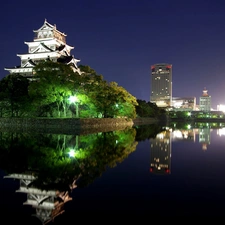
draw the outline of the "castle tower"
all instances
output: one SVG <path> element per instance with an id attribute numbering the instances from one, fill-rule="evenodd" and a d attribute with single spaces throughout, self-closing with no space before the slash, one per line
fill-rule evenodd
<path id="1" fill-rule="evenodd" d="M 75 73 L 76 72 L 81 73 L 77 65 L 80 60 L 75 58 L 70 53 L 74 48 L 66 43 L 66 37 L 67 35 L 57 30 L 56 25 L 52 25 L 45 20 L 43 25 L 38 29 L 33 31 L 34 33 L 34 38 L 32 42 L 24 42 L 28 47 L 28 53 L 21 54 L 17 54 L 18 57 L 20 57 L 21 63 L 19 66 L 11 67 L 7 67 L 3 69 L 7 70 L 11 74 L 19 74 L 31 79 L 33 75 L 33 67 L 41 61 L 52 60 L 50 61 L 63 63 L 71 66 Z"/>

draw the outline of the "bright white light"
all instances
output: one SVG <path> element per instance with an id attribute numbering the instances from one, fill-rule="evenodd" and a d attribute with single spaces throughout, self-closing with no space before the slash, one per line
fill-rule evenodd
<path id="1" fill-rule="evenodd" d="M 175 108 L 180 108 L 182 106 L 183 102 L 181 101 L 175 101 L 174 100 L 173 105 Z"/>
<path id="2" fill-rule="evenodd" d="M 217 134 L 220 136 L 225 135 L 225 128 L 220 128 L 222 129 L 218 129 Z"/>
<path id="3" fill-rule="evenodd" d="M 217 110 L 220 111 L 225 112 L 225 105 L 219 104 L 221 105 L 217 105 Z"/>
<path id="4" fill-rule="evenodd" d="M 71 149 L 69 152 L 69 156 L 71 157 L 75 157 L 75 150 Z"/>
<path id="5" fill-rule="evenodd" d="M 163 139 L 164 138 L 164 134 L 162 133 L 160 133 L 155 136 L 159 139 Z"/>
<path id="6" fill-rule="evenodd" d="M 73 103 L 77 101 L 79 99 L 75 96 L 70 96 L 69 99 L 70 102 Z"/>
<path id="7" fill-rule="evenodd" d="M 156 104 L 158 107 L 166 107 L 167 105 L 167 103 L 163 101 L 157 101 Z"/>
<path id="8" fill-rule="evenodd" d="M 176 138 L 183 138 L 182 132 L 179 130 L 175 130 L 173 133 L 173 137 Z"/>

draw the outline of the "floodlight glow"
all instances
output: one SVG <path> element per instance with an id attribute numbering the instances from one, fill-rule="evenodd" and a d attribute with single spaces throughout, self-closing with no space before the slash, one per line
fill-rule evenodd
<path id="1" fill-rule="evenodd" d="M 75 96 L 71 96 L 70 95 L 69 100 L 71 103 L 77 102 L 78 98 Z"/>
<path id="2" fill-rule="evenodd" d="M 71 157 L 75 157 L 75 150 L 71 149 L 69 152 L 69 156 Z"/>

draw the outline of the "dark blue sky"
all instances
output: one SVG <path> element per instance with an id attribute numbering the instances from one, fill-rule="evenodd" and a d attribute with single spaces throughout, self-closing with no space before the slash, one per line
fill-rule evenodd
<path id="1" fill-rule="evenodd" d="M 0 79 L 9 73 L 3 68 L 20 65 L 20 59 L 16 54 L 21 53 L 27 53 L 28 49 L 24 41 L 33 41 L 33 31 L 41 27 L 45 19 L 52 24 L 56 24 L 58 30 L 67 34 L 67 43 L 75 47 L 71 53 L 81 60 L 80 64 L 91 66 L 98 74 L 102 74 L 107 81 L 115 81 L 137 98 L 149 101 L 151 88 L 150 65 L 157 63 L 169 63 L 173 65 L 173 97 L 183 97 L 196 96 L 197 104 L 205 86 L 212 98 L 212 105 L 215 109 L 217 104 L 225 104 L 225 0 L 79 0 L 67 1 L 49 0 L 43 1 L 9 0 L 2 3 L 0 16 L 1 26 L 1 55 L 0 66 L 2 70 Z"/>

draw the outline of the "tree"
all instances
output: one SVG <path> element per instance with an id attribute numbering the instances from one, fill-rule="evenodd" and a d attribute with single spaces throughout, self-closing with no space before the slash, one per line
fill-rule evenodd
<path id="1" fill-rule="evenodd" d="M 74 81 L 77 76 L 73 71 L 69 65 L 65 65 L 61 63 L 57 63 L 50 61 L 40 63 L 34 67 L 35 74 L 33 78 L 37 80 L 31 83 L 29 89 L 29 95 L 35 99 L 35 103 L 36 107 L 40 107 L 47 109 L 50 105 L 49 112 L 51 107 L 57 106 L 57 113 L 58 117 L 62 117 L 62 111 L 65 118 L 67 114 L 69 106 L 68 103 L 68 99 L 73 93 Z"/>
<path id="2" fill-rule="evenodd" d="M 165 110 L 160 108 L 155 104 L 150 102 L 146 102 L 145 100 L 141 100 L 139 99 L 137 100 L 138 104 L 136 107 L 136 112 L 139 117 L 159 117 L 165 114 Z"/>
<path id="3" fill-rule="evenodd" d="M 135 107 L 137 104 L 136 98 L 133 96 L 122 87 L 118 86 L 117 82 L 108 82 L 104 80 L 102 75 L 98 75 L 95 71 L 88 66 L 82 66 L 81 68 L 82 74 L 81 74 L 83 85 L 79 86 L 84 90 L 79 90 L 80 94 L 83 91 L 88 98 L 88 102 L 85 104 L 88 106 L 89 110 L 92 109 L 92 114 L 96 117 L 110 118 L 117 117 L 124 117 L 135 118 L 136 116 Z"/>
<path id="4" fill-rule="evenodd" d="M 9 116 L 13 117 L 15 116 L 19 117 L 25 115 L 27 115 L 30 110 L 31 110 L 30 103 L 30 99 L 28 93 L 29 81 L 24 77 L 20 75 L 14 74 L 9 74 L 0 81 L 0 98 L 1 112 L 1 116 Z"/>
<path id="5" fill-rule="evenodd" d="M 136 118 L 136 108 L 135 108 L 138 104 L 138 103 L 135 96 L 132 95 L 122 87 L 120 86 L 115 82 L 111 82 L 109 85 L 113 90 L 113 95 L 116 102 L 114 108 L 115 109 L 116 109 L 115 115 L 119 116 L 120 117 Z"/>

